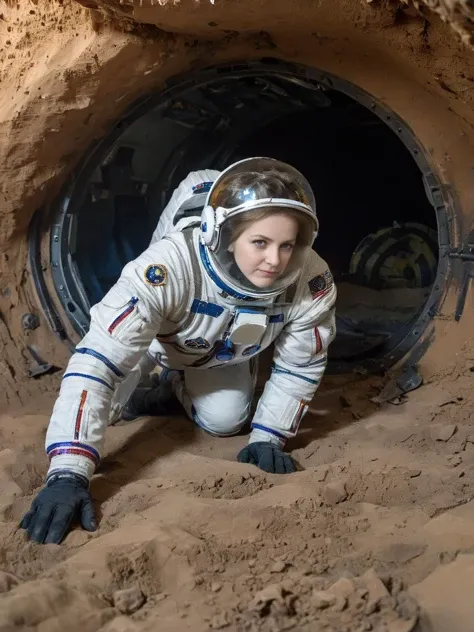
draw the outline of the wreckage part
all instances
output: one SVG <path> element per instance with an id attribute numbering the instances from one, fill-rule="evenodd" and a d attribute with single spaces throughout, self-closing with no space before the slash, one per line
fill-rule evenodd
<path id="1" fill-rule="evenodd" d="M 47 373 L 53 369 L 53 365 L 43 360 L 40 354 L 38 349 L 33 345 L 28 345 L 27 348 L 36 364 L 31 367 L 28 371 L 28 376 L 33 378 L 38 377 Z"/>
<path id="2" fill-rule="evenodd" d="M 355 282 L 377 289 L 383 289 L 393 287 L 428 287 L 432 285 L 436 276 L 438 260 L 438 248 L 436 231 L 425 225 L 413 222 L 407 222 L 389 227 L 385 227 L 365 237 L 356 248 L 350 262 L 350 273 Z"/>
<path id="3" fill-rule="evenodd" d="M 34 330 L 38 328 L 40 324 L 39 317 L 35 314 L 31 313 L 27 313 L 23 315 L 22 320 L 22 325 L 24 329 L 29 330 Z"/>

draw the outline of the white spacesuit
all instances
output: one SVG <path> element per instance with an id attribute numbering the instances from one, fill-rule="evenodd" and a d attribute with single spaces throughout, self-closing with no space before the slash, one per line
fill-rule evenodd
<path id="1" fill-rule="evenodd" d="M 297 182 L 294 199 L 255 200 L 251 195 L 235 208 L 220 208 L 219 196 L 229 177 L 249 167 L 249 161 L 242 161 L 221 172 L 206 170 L 191 173 L 177 188 L 163 213 L 150 245 L 137 259 L 126 265 L 117 283 L 91 311 L 91 329 L 78 345 L 67 367 L 46 436 L 46 450 L 50 460 L 49 477 L 62 471 L 74 472 L 89 479 L 99 464 L 107 425 L 116 419 L 141 377 L 155 362 L 165 368 L 165 375 L 172 381 L 174 392 L 191 418 L 208 432 L 224 436 L 238 432 L 249 417 L 255 382 L 252 358 L 275 341 L 272 371 L 251 423 L 250 442 L 267 441 L 283 446 L 287 439 L 294 436 L 325 370 L 328 346 L 335 335 L 334 307 L 336 290 L 326 263 L 308 246 L 301 261 L 269 290 L 260 291 L 236 275 L 220 236 L 226 221 L 232 214 L 265 206 L 296 208 L 313 216 L 316 235 L 317 223 L 312 192 L 300 173 L 293 169 Z M 252 159 L 251 165 L 257 171 L 284 164 L 268 159 Z"/>

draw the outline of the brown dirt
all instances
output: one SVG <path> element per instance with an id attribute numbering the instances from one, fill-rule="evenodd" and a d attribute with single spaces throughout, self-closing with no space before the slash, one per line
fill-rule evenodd
<path id="1" fill-rule="evenodd" d="M 151 420 L 109 430 L 106 457 L 91 487 L 101 522 L 96 534 L 73 530 L 62 546 L 30 544 L 17 526 L 46 474 L 43 440 L 60 374 L 33 381 L 26 378 L 28 342 L 39 344 L 46 357 L 63 369 L 68 353 L 44 325 L 31 334 L 20 329 L 21 314 L 37 309 L 26 261 L 26 229 L 36 207 L 50 203 L 91 142 L 102 137 L 130 104 L 177 74 L 223 61 L 270 56 L 314 66 L 348 79 L 386 103 L 412 127 L 462 211 L 450 230 L 455 244 L 473 220 L 472 153 L 474 142 L 472 52 L 460 42 L 472 43 L 472 1 L 427 0 L 423 3 L 349 0 L 300 0 L 290 12 L 283 1 L 107 0 L 9 0 L 0 7 L 0 406 L 0 593 L 0 630 L 123 632 L 155 630 L 296 630 L 410 632 L 420 612 L 421 632 L 472 632 L 472 608 L 474 489 L 474 429 L 472 425 L 472 292 L 461 324 L 454 324 L 455 283 L 435 320 L 436 339 L 421 363 L 426 384 L 403 404 L 378 407 L 370 401 L 383 385 L 375 379 L 349 383 L 347 378 L 326 380 L 297 439 L 290 447 L 302 470 L 288 477 L 272 476 L 234 462 L 245 437 L 214 440 L 183 420 Z"/>
<path id="2" fill-rule="evenodd" d="M 406 404 L 377 406 L 369 401 L 384 384 L 374 378 L 350 384 L 340 378 L 327 379 L 319 392 L 298 438 L 289 446 L 301 470 L 290 476 L 267 475 L 256 468 L 235 463 L 235 454 L 246 441 L 245 436 L 226 439 L 211 438 L 184 419 L 153 419 L 108 430 L 106 457 L 91 486 L 100 520 L 99 530 L 92 535 L 75 528 L 61 546 L 29 544 L 17 524 L 40 485 L 47 466 L 42 445 L 48 418 L 47 401 L 43 403 L 44 414 L 2 415 L 1 422 L 3 450 L 0 454 L 1 570 L 0 630 L 31 629 L 60 630 L 66 620 L 68 630 L 154 630 L 157 625 L 166 630 L 319 630 L 357 632 L 365 630 L 408 631 L 413 629 L 421 602 L 421 618 L 437 625 L 452 613 L 452 600 L 436 587 L 440 581 L 456 581 L 459 563 L 462 577 L 474 571 L 472 523 L 474 509 L 474 427 L 471 419 L 474 360 L 467 351 L 454 370 L 442 374 L 410 395 Z M 457 598 L 455 632 L 470 632 L 472 600 L 466 599 L 461 613 Z"/>

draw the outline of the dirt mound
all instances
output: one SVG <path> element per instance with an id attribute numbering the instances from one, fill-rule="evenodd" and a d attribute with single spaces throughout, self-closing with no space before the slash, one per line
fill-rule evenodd
<path id="1" fill-rule="evenodd" d="M 224 498 L 235 499 L 253 495 L 262 490 L 272 487 L 272 483 L 268 481 L 266 476 L 262 475 L 253 475 L 247 472 L 245 475 L 239 474 L 228 474 L 224 471 L 222 476 L 211 476 L 205 479 L 202 483 L 197 483 L 191 482 L 189 486 L 190 493 L 207 498 Z"/>
<path id="2" fill-rule="evenodd" d="M 418 619 L 436 624 L 448 615 L 451 606 L 439 595 L 433 601 L 431 588 L 442 569 L 474 552 L 472 525 L 474 517 L 474 431 L 469 416 L 448 414 L 447 424 L 442 424 L 442 411 L 473 403 L 461 377 L 470 372 L 468 359 L 456 369 L 456 379 L 421 387 L 404 404 L 375 406 L 369 398 L 383 386 L 378 380 L 364 380 L 340 386 L 325 382 L 292 448 L 301 470 L 290 476 L 271 475 L 235 461 L 235 455 L 247 439 L 243 436 L 221 439 L 210 437 L 184 419 L 152 419 L 108 430 L 105 460 L 91 487 L 100 521 L 97 533 L 73 530 L 62 545 L 38 546 L 27 541 L 17 522 L 27 508 L 46 468 L 42 445 L 47 416 L 2 417 L 4 450 L 0 455 L 0 486 L 2 505 L 0 564 L 0 630 L 29 629 L 116 632 L 165 630 L 301 630 L 410 632 Z M 471 619 L 458 615 L 453 632 L 469 632 Z M 472 567 L 465 560 L 462 573 L 470 573 Z"/>
<path id="3" fill-rule="evenodd" d="M 403 591 L 400 583 L 386 579 L 390 592 L 372 569 L 356 579 L 345 577 L 330 585 L 323 578 L 307 573 L 303 575 L 297 573 L 281 582 L 272 584 L 255 593 L 250 602 L 244 600 L 232 611 L 223 611 L 215 615 L 210 624 L 211 629 L 220 629 L 229 625 L 237 630 L 280 630 L 295 629 L 306 631 L 317 629 L 329 632 L 361 632 L 371 630 L 380 630 L 408 632 L 413 629 L 418 619 L 418 607 L 414 599 Z"/>

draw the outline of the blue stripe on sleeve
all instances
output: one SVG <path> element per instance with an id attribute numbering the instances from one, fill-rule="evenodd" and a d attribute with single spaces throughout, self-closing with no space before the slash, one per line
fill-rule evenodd
<path id="1" fill-rule="evenodd" d="M 68 373 L 63 376 L 63 380 L 70 377 L 81 377 L 83 378 L 92 380 L 101 384 L 105 386 L 109 389 L 113 391 L 114 391 L 114 388 L 105 381 L 100 378 L 87 374 L 79 373 Z"/>
<path id="2" fill-rule="evenodd" d="M 123 378 L 124 374 L 105 356 L 98 352 L 93 349 L 87 348 L 81 347 L 83 348 L 76 349 L 76 353 L 85 355 L 89 355 L 101 361 L 118 377 Z"/>

